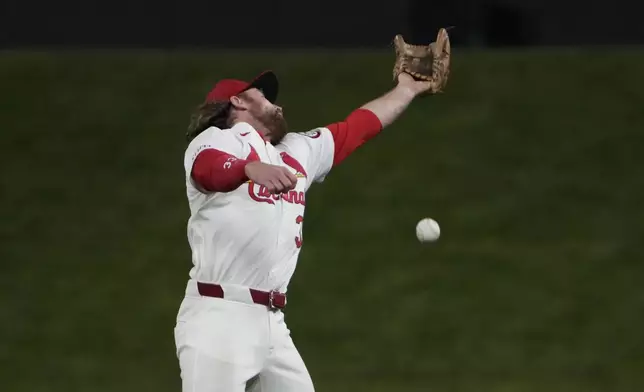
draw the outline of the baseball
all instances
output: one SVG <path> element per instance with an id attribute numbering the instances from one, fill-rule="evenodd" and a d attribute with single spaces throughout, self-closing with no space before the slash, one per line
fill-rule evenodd
<path id="1" fill-rule="evenodd" d="M 416 226 L 416 234 L 419 241 L 424 242 L 428 242 L 434 241 L 438 239 L 440 235 L 440 228 L 437 222 L 430 218 L 425 218 L 420 220 Z"/>

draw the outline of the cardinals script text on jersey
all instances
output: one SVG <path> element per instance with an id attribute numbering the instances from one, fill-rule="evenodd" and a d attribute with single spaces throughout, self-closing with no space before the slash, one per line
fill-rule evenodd
<path id="1" fill-rule="evenodd" d="M 324 127 L 305 133 L 288 133 L 277 147 L 267 142 L 248 124 L 240 123 L 229 129 L 223 130 L 213 127 L 203 132 L 192 141 L 186 150 L 184 162 L 187 192 L 191 215 L 188 222 L 188 239 L 193 255 L 193 267 L 190 272 L 191 279 L 203 282 L 225 282 L 265 290 L 276 290 L 285 292 L 295 269 L 299 253 L 303 243 L 303 228 L 306 193 L 313 183 L 322 181 L 333 165 L 334 151 L 334 141 L 331 132 Z M 265 163 L 287 167 L 299 179 L 295 189 L 279 195 L 272 195 L 265 187 L 249 182 L 230 192 L 214 193 L 201 193 L 190 177 L 192 165 L 200 152 L 212 148 L 231 155 L 235 159 L 259 160 Z"/>

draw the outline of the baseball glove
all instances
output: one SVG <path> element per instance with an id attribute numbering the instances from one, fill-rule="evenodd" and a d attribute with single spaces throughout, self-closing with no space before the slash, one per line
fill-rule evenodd
<path id="1" fill-rule="evenodd" d="M 428 45 L 414 45 L 406 43 L 400 34 L 396 35 L 394 39 L 395 51 L 396 58 L 393 70 L 393 79 L 396 81 L 400 73 L 404 72 L 409 74 L 417 80 L 427 81 L 431 82 L 431 86 L 427 92 L 431 94 L 442 92 L 446 85 L 449 78 L 450 68 L 451 49 L 449 36 L 445 28 L 441 28 L 438 32 L 436 40 Z"/>

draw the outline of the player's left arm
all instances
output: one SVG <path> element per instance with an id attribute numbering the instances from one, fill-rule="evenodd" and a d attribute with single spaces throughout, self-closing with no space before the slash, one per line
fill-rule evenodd
<path id="1" fill-rule="evenodd" d="M 385 128 L 393 123 L 407 108 L 416 96 L 425 91 L 428 86 L 423 82 L 418 82 L 406 74 L 401 74 L 397 86 L 383 95 L 366 103 L 352 112 L 342 121 L 331 124 L 325 127 L 332 133 L 334 144 L 334 151 L 333 166 L 337 165 L 363 144 L 378 134 Z"/>
<path id="2" fill-rule="evenodd" d="M 304 164 L 308 173 L 314 182 L 322 182 L 330 170 L 342 162 L 359 147 L 374 137 L 391 124 L 402 114 L 416 96 L 423 92 L 427 88 L 425 82 L 417 82 L 410 76 L 404 73 L 399 76 L 397 86 L 381 96 L 364 104 L 350 113 L 344 120 L 327 125 L 308 132 L 288 134 L 281 143 L 282 147 L 292 154 Z"/>

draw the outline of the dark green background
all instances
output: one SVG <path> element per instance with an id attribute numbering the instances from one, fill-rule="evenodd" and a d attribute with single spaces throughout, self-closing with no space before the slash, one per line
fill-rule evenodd
<path id="1" fill-rule="evenodd" d="M 319 391 L 416 391 L 571 392 L 644 390 L 644 270 L 642 244 L 644 229 L 644 91 L 644 56 L 633 51 L 561 51 L 454 52 L 452 79 L 445 94 L 416 101 L 397 123 L 359 150 L 308 195 L 304 247 L 290 291 L 287 321 Z M 182 165 L 185 130 L 190 112 L 219 77 L 249 78 L 265 68 L 273 68 L 282 78 L 281 100 L 293 129 L 305 130 L 341 119 L 353 109 L 391 88 L 392 53 L 278 53 L 91 52 L 43 53 L 3 52 L 0 56 L 0 133 L 2 169 L 0 308 L 0 390 L 9 392 L 74 391 L 179 391 L 180 383 L 173 337 L 174 320 L 191 264 L 185 227 L 188 216 Z M 441 223 L 443 237 L 434 244 L 420 244 L 413 233 L 416 222 L 427 215 Z"/>

